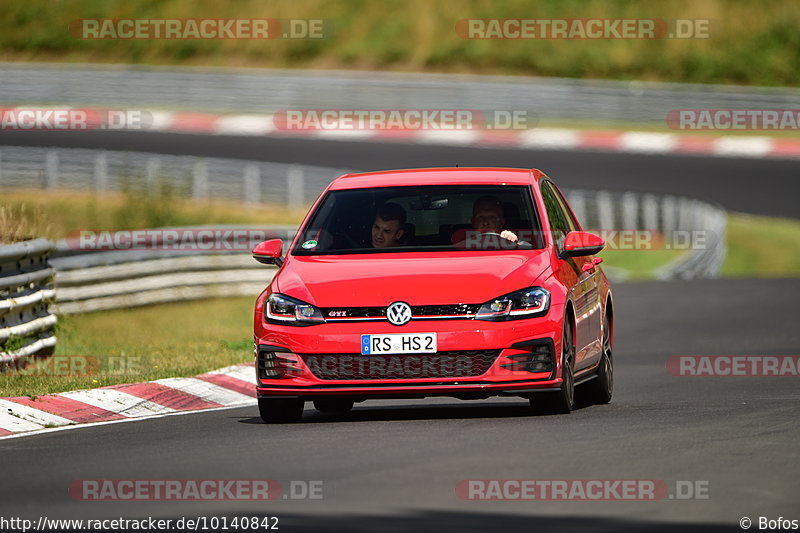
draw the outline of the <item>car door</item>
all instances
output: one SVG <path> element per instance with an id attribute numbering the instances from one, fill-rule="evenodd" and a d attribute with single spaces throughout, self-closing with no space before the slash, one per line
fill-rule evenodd
<path id="1" fill-rule="evenodd" d="M 575 308 L 576 329 L 574 333 L 576 349 L 576 370 L 582 367 L 592 335 L 587 312 L 589 307 L 587 299 L 587 293 L 590 288 L 589 275 L 581 269 L 586 260 L 582 257 L 571 257 L 563 259 L 558 257 L 556 268 L 556 274 L 560 280 L 567 288 Z M 550 226 L 553 233 L 552 237 L 558 254 L 562 253 L 564 239 L 567 233 L 572 230 L 567 216 L 561 205 L 554 187 L 547 179 L 540 182 L 542 196 Z"/>
<path id="2" fill-rule="evenodd" d="M 579 282 L 582 287 L 583 301 L 581 306 L 583 310 L 581 314 L 585 321 L 587 338 L 584 353 L 576 356 L 576 369 L 596 364 L 600 357 L 602 345 L 601 330 L 601 278 L 598 267 L 593 262 L 594 256 L 576 257 L 576 263 L 580 269 Z M 577 231 L 582 229 L 568 205 L 562 193 L 555 184 L 550 183 L 558 201 L 561 212 L 566 221 L 570 231 Z"/>

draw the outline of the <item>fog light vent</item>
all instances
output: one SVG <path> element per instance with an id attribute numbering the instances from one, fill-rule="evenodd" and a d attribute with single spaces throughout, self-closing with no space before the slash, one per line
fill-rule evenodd
<path id="1" fill-rule="evenodd" d="M 260 350 L 258 354 L 257 363 L 257 374 L 259 379 L 279 379 L 294 375 L 298 375 L 301 371 L 295 354 Z"/>
<path id="2" fill-rule="evenodd" d="M 553 368 L 553 345 L 551 339 L 542 339 L 542 340 L 522 342 L 514 345 L 510 348 L 521 350 L 529 350 L 531 352 L 508 355 L 504 357 L 514 362 L 502 364 L 501 367 L 514 371 L 525 371 L 535 373 L 548 372 L 552 372 Z"/>

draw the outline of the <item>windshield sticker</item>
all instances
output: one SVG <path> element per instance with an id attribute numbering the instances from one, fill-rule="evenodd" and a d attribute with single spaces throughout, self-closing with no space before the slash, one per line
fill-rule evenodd
<path id="1" fill-rule="evenodd" d="M 308 240 L 303 243 L 302 246 L 303 249 L 308 250 L 315 248 L 317 246 L 318 242 L 317 240 Z"/>

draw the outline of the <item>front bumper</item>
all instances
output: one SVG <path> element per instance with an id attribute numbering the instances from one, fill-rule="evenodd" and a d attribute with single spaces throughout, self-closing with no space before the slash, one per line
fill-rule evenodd
<path id="1" fill-rule="evenodd" d="M 449 396 L 467 399 L 502 395 L 525 396 L 538 392 L 558 389 L 561 384 L 559 359 L 562 325 L 551 317 L 561 317 L 559 306 L 554 306 L 546 316 L 522 320 L 495 322 L 471 320 L 444 320 L 414 321 L 399 327 L 383 322 L 322 324 L 306 327 L 298 327 L 264 324 L 256 333 L 256 351 L 257 393 L 259 397 L 289 397 L 312 399 L 334 396 L 349 396 L 358 400 L 372 398 L 421 398 L 429 396 Z M 360 356 L 361 334 L 424 333 L 437 333 L 439 354 L 424 354 L 434 357 L 442 353 L 459 353 L 480 350 L 499 353 L 486 371 L 447 375 L 391 377 L 364 375 L 345 380 L 321 375 L 318 368 L 310 368 L 306 362 L 315 357 L 362 360 L 371 356 Z M 267 357 L 278 357 L 289 369 L 281 378 L 265 377 L 263 359 L 258 359 L 263 353 Z M 550 365 L 546 370 L 523 364 L 531 354 L 538 351 L 538 361 L 543 360 L 544 346 L 548 346 Z M 407 362 L 408 355 L 397 354 L 398 361 Z"/>

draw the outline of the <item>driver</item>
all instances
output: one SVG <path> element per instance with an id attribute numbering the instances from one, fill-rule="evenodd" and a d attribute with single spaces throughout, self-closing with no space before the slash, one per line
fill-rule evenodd
<path id="1" fill-rule="evenodd" d="M 404 234 L 404 228 L 406 221 L 406 213 L 402 206 L 396 203 L 388 202 L 378 208 L 371 230 L 371 243 L 374 248 L 385 248 L 401 246 L 400 240 Z"/>
<path id="2" fill-rule="evenodd" d="M 471 223 L 474 229 L 481 233 L 494 233 L 511 242 L 517 242 L 518 238 L 516 234 L 510 231 L 501 229 L 505 226 L 504 210 L 500 201 L 496 196 L 482 196 L 475 201 L 473 208 L 473 214 L 471 219 Z"/>

